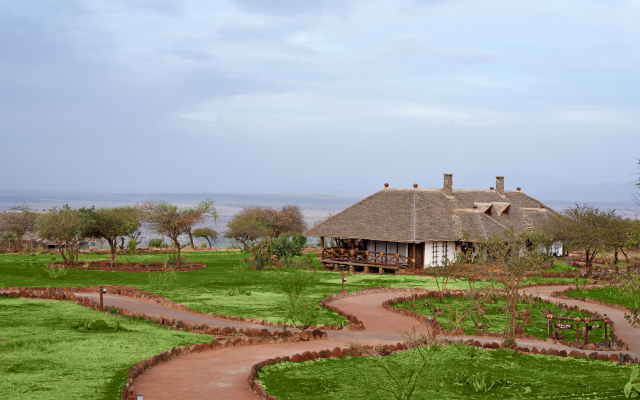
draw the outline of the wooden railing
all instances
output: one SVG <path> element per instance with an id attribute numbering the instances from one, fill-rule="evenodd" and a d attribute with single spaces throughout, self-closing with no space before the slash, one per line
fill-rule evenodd
<path id="1" fill-rule="evenodd" d="M 380 266 L 384 266 L 400 268 L 411 268 L 412 266 L 410 258 L 396 253 L 388 253 L 358 250 L 352 250 L 344 248 L 323 248 L 322 255 L 322 260 L 329 260 L 356 263 L 369 264 Z"/>

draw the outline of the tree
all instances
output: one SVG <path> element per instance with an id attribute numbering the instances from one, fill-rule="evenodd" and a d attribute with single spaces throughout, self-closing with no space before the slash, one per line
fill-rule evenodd
<path id="1" fill-rule="evenodd" d="M 302 251 L 305 247 L 308 239 L 304 236 L 299 234 L 293 236 L 283 234 L 271 243 L 271 252 L 283 261 L 284 266 L 289 267 L 291 263 L 291 257 L 302 255 Z"/>
<path id="2" fill-rule="evenodd" d="M 135 232 L 140 226 L 140 211 L 135 207 L 128 207 L 110 208 L 101 208 L 93 211 L 90 221 L 88 225 L 86 235 L 90 237 L 98 238 L 106 240 L 109 245 L 112 263 L 116 261 L 118 239 Z"/>
<path id="3" fill-rule="evenodd" d="M 243 209 L 242 211 L 234 215 L 232 219 L 227 224 L 227 229 L 224 236 L 228 238 L 233 239 L 241 243 L 245 251 L 249 251 L 260 239 L 269 235 L 270 233 L 266 227 L 257 219 L 247 211 L 249 209 Z"/>
<path id="4" fill-rule="evenodd" d="M 551 234 L 554 240 L 561 240 L 564 246 L 570 249 L 579 249 L 585 251 L 586 268 L 589 276 L 595 256 L 608 248 L 612 248 L 618 244 L 614 235 L 616 221 L 619 219 L 614 210 L 603 211 L 588 204 L 582 205 L 575 204 L 575 206 L 569 207 L 558 214 L 551 215 L 546 222 L 545 231 Z"/>
<path id="5" fill-rule="evenodd" d="M 212 241 L 215 241 L 218 237 L 218 232 L 211 228 L 207 227 L 203 227 L 201 228 L 197 228 L 192 231 L 193 236 L 202 238 L 206 239 L 209 244 L 210 249 L 212 246 Z"/>
<path id="6" fill-rule="evenodd" d="M 306 229 L 306 224 L 304 220 L 303 215 L 298 206 L 294 205 L 285 205 L 279 210 L 260 206 L 243 208 L 240 212 L 235 215 L 227 225 L 227 229 L 225 237 L 237 240 L 243 245 L 244 250 L 250 250 L 255 253 L 253 250 L 260 239 L 268 242 L 259 247 L 265 248 L 268 254 L 271 254 L 271 242 L 278 238 L 281 234 L 287 234 L 291 235 L 300 234 Z"/>
<path id="7" fill-rule="evenodd" d="M 39 218 L 36 224 L 36 230 L 41 238 L 54 242 L 57 246 L 60 253 L 65 263 L 70 264 L 77 260 L 79 252 L 79 246 L 81 242 L 89 237 L 88 232 L 87 225 L 90 224 L 91 214 L 90 209 L 83 208 L 79 209 L 72 209 L 67 203 L 61 208 L 53 207 L 50 211 Z"/>
<path id="8" fill-rule="evenodd" d="M 26 234 L 34 231 L 36 223 L 38 219 L 38 214 L 27 205 L 20 206 L 15 206 L 0 214 L 0 231 L 11 233 L 16 236 L 16 251 L 21 251 L 23 247 L 23 239 Z"/>
<path id="9" fill-rule="evenodd" d="M 208 217 L 212 218 L 212 219 L 217 222 L 218 214 L 214 206 L 214 200 L 207 199 L 194 208 L 185 208 L 182 213 L 188 214 L 194 216 L 188 223 L 188 236 L 189 234 L 191 248 L 194 249 L 195 248 L 193 238 L 192 229 L 194 225 L 204 222 Z"/>
<path id="10" fill-rule="evenodd" d="M 161 235 L 169 237 L 174 243 L 177 250 L 177 264 L 179 267 L 181 260 L 181 248 L 184 246 L 179 243 L 179 236 L 183 234 L 191 234 L 191 228 L 197 221 L 201 221 L 207 213 L 209 215 L 216 210 L 211 210 L 213 201 L 208 200 L 201 202 L 197 207 L 181 209 L 170 203 L 160 200 L 159 201 L 149 200 L 140 206 L 143 221 L 148 224 L 150 228 Z"/>
<path id="11" fill-rule="evenodd" d="M 503 332 L 503 346 L 508 347 L 516 347 L 515 339 L 518 293 L 521 283 L 527 278 L 527 272 L 541 270 L 545 263 L 545 255 L 538 250 L 538 246 L 547 243 L 551 240 L 551 236 L 542 232 L 531 232 L 525 231 L 519 234 L 514 233 L 513 228 L 509 228 L 500 235 L 494 234 L 489 237 L 481 234 L 477 235 L 475 243 L 479 250 L 473 261 L 474 263 L 484 267 L 497 267 L 493 278 L 505 286 L 504 292 L 507 305 L 507 326 Z"/>

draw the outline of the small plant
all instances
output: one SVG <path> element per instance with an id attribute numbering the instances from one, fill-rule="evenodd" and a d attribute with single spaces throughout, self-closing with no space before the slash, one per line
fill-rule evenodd
<path id="1" fill-rule="evenodd" d="M 203 242 L 199 247 L 203 249 L 207 248 L 208 246 L 206 245 L 208 244 Z"/>
<path id="2" fill-rule="evenodd" d="M 640 368 L 634 367 L 631 372 L 631 375 L 629 380 L 625 385 L 624 389 L 624 393 L 626 398 L 634 398 L 640 396 L 640 382 L 634 383 L 638 377 L 640 372 Z"/>
<path id="3" fill-rule="evenodd" d="M 49 276 L 53 279 L 58 279 L 59 277 L 67 275 L 67 270 L 63 268 L 51 268 L 53 269 L 49 269 L 48 272 Z"/>
<path id="4" fill-rule="evenodd" d="M 39 254 L 43 253 L 44 249 L 43 249 L 42 245 L 38 245 L 37 250 L 36 248 L 36 253 Z"/>
<path id="5" fill-rule="evenodd" d="M 43 267 L 43 265 L 34 261 L 27 261 L 23 263 L 22 263 L 21 267 L 26 268 L 38 268 Z"/>
<path id="6" fill-rule="evenodd" d="M 101 319 L 94 320 L 84 319 L 77 322 L 73 327 L 77 329 L 81 332 L 87 332 L 110 331 L 118 331 L 123 329 L 118 321 L 116 321 L 114 326 L 110 326 L 108 323 Z"/>
<path id="7" fill-rule="evenodd" d="M 137 243 L 135 239 L 134 238 L 130 238 L 128 242 L 128 249 L 131 253 L 135 253 L 137 247 Z"/>
<path id="8" fill-rule="evenodd" d="M 484 371 L 479 373 L 473 374 L 467 377 L 466 381 L 472 388 L 476 393 L 485 393 L 489 391 L 493 387 L 495 382 L 492 383 L 489 387 L 487 381 L 488 375 L 488 371 Z"/>

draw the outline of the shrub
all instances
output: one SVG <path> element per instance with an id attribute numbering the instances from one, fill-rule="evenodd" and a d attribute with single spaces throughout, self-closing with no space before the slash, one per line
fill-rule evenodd
<path id="1" fill-rule="evenodd" d="M 149 240 L 148 243 L 147 247 L 150 248 L 162 248 L 163 246 L 167 247 L 166 246 L 161 238 L 153 238 Z"/>
<path id="2" fill-rule="evenodd" d="M 203 249 L 207 248 L 207 243 L 203 243 L 205 242 L 201 243 L 200 248 L 204 248 Z"/>
<path id="3" fill-rule="evenodd" d="M 128 248 L 130 252 L 135 252 L 137 247 L 137 243 L 135 239 L 134 238 L 130 238 L 128 242 Z"/>

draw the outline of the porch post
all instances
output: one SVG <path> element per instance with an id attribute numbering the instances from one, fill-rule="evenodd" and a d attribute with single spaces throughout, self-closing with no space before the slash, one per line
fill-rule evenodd
<path id="1" fill-rule="evenodd" d="M 325 252 L 325 237 L 323 236 L 319 238 L 321 239 L 321 247 L 322 248 L 321 259 L 324 260 Z"/>
<path id="2" fill-rule="evenodd" d="M 416 267 L 416 244 L 414 241 L 413 246 L 413 255 L 412 259 L 413 269 L 413 273 L 415 273 Z"/>

